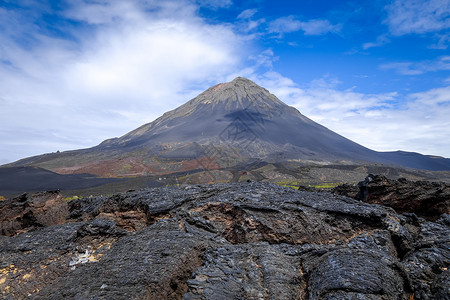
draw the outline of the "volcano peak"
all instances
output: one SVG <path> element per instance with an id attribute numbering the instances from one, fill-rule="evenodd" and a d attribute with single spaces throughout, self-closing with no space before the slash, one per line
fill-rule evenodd
<path id="1" fill-rule="evenodd" d="M 267 109 L 273 109 L 274 107 L 287 106 L 268 91 L 254 82 L 244 77 L 237 77 L 230 82 L 220 83 L 208 89 L 197 97 L 190 101 L 191 104 L 208 104 L 213 106 L 216 105 L 224 106 L 225 110 L 233 110 L 244 109 L 252 106 Z"/>
<path id="2" fill-rule="evenodd" d="M 248 78 L 237 76 L 239 77 L 237 77 L 228 83 L 230 84 L 232 84 L 239 85 L 237 84 L 244 85 L 251 85 L 256 86 L 256 82 L 255 84 L 252 80 L 246 79 Z"/>
<path id="3" fill-rule="evenodd" d="M 108 140 L 96 147 L 66 154 L 67 160 L 60 159 L 62 154 L 56 156 L 42 156 L 40 166 L 47 166 L 50 162 L 56 170 L 72 170 L 73 155 L 77 155 L 80 162 L 88 161 L 93 169 L 100 158 L 108 157 L 109 161 L 130 156 L 139 168 L 145 170 L 161 167 L 158 158 L 169 159 L 184 166 L 185 160 L 194 163 L 201 157 L 209 157 L 217 167 L 238 165 L 252 159 L 272 161 L 292 160 L 334 162 L 372 162 L 390 164 L 433 170 L 450 170 L 450 159 L 437 159 L 418 154 L 402 153 L 384 153 L 373 151 L 347 139 L 302 115 L 298 110 L 284 103 L 266 89 L 243 77 L 237 77 L 231 81 L 215 85 L 184 104 L 166 113 L 152 122 L 143 125 L 119 138 Z M 205 153 L 204 148 L 220 150 L 210 153 Z M 90 169 L 91 174 L 104 174 Z M 123 168 L 129 168 L 125 162 Z"/>
<path id="4" fill-rule="evenodd" d="M 231 90 L 237 92 L 235 93 L 244 94 L 240 92 L 247 91 L 249 91 L 249 89 L 256 89 L 268 91 L 263 88 L 259 86 L 254 82 L 246 78 L 242 77 L 237 77 L 231 81 L 223 83 L 220 83 L 208 89 L 203 93 L 200 95 L 207 94 L 205 95 L 211 96 L 216 94 L 220 94 L 222 92 Z"/>
<path id="5" fill-rule="evenodd" d="M 217 86 L 223 88 L 233 88 L 252 87 L 259 87 L 257 88 L 264 89 L 256 84 L 256 83 L 251 80 L 244 77 L 240 77 L 240 76 L 235 78 L 231 81 L 223 83 L 221 83 L 215 86 Z"/>

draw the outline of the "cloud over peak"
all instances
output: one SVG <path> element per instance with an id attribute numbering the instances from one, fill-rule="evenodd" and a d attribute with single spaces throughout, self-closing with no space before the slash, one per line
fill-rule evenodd
<path id="1" fill-rule="evenodd" d="M 306 35 L 321 35 L 329 33 L 336 33 L 340 31 L 343 25 L 339 24 L 333 25 L 328 20 L 320 19 L 314 19 L 303 21 L 298 20 L 293 16 L 288 16 L 279 18 L 269 23 L 269 33 L 277 33 L 281 34 L 293 32 L 301 30 Z"/>
<path id="2" fill-rule="evenodd" d="M 0 130 L 0 139 L 5 141 L 12 140 L 23 146 L 18 151 L 3 143 L 2 154 L 16 159 L 30 155 L 27 145 L 32 141 L 31 134 L 49 142 L 35 145 L 33 149 L 35 154 L 45 152 L 85 147 L 94 145 L 111 136 L 123 133 L 154 119 L 164 112 L 177 106 L 206 86 L 221 81 L 247 56 L 242 37 L 234 32 L 228 24 L 209 24 L 197 15 L 198 6 L 187 1 L 85 1 L 73 2 L 49 18 L 59 18 L 62 14 L 66 21 L 59 27 L 57 20 L 50 20 L 53 31 L 42 30 L 34 25 L 37 21 L 41 22 L 48 8 L 38 2 L 27 2 L 34 7 L 35 18 L 23 14 L 30 6 L 17 10 L 0 7 L 0 14 L 9 15 L 9 20 L 3 19 L 0 23 L 0 51 L 0 91 L 1 107 L 0 116 L 3 122 L 16 131 Z M 13 137 L 18 128 L 22 128 L 20 137 Z M 67 34 L 61 35 L 58 31 L 68 30 Z M 21 35 L 30 39 L 32 43 L 23 39 Z M 34 126 L 38 116 L 39 126 Z M 89 138 L 82 133 L 90 132 Z M 68 20 L 74 24 L 67 27 Z M 74 130 L 74 119 L 78 128 Z"/>

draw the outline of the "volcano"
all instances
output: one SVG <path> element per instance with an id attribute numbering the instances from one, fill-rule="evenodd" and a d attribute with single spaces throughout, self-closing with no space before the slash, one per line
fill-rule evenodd
<path id="1" fill-rule="evenodd" d="M 346 138 L 309 119 L 296 109 L 285 104 L 267 90 L 245 78 L 239 77 L 232 81 L 215 85 L 188 102 L 154 120 L 118 138 L 108 139 L 93 148 L 49 154 L 26 158 L 8 166 L 36 166 L 62 174 L 88 173 L 104 177 L 135 176 L 154 174 L 166 174 L 199 168 L 210 169 L 219 169 L 257 160 L 273 162 L 287 160 L 308 161 L 337 164 L 348 163 L 375 163 L 427 170 L 450 170 L 450 159 L 403 151 L 389 152 L 379 152 L 369 149 Z"/>

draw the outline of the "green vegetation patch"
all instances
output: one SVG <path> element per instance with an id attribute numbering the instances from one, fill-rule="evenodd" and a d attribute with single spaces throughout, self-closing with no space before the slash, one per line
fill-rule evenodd
<path id="1" fill-rule="evenodd" d="M 64 200 L 66 201 L 70 201 L 75 200 L 81 198 L 78 196 L 74 196 L 70 197 L 65 197 Z"/>
<path id="2" fill-rule="evenodd" d="M 310 186 L 318 189 L 328 189 L 333 188 L 339 185 L 341 183 L 324 183 L 322 184 L 316 185 L 312 185 Z"/>
<path id="3" fill-rule="evenodd" d="M 305 184 L 298 181 L 284 180 L 280 180 L 282 181 L 276 181 L 275 183 L 281 186 L 288 187 L 296 189 L 298 189 L 298 187 L 303 185 L 304 186 Z M 335 187 L 341 184 L 342 183 L 322 183 L 318 184 L 309 184 L 306 186 L 318 189 L 330 189 Z"/>
<path id="4" fill-rule="evenodd" d="M 289 187 L 294 189 L 298 189 L 300 182 L 296 181 L 288 180 L 282 180 L 280 181 L 276 181 L 275 183 L 281 186 L 285 187 Z"/>

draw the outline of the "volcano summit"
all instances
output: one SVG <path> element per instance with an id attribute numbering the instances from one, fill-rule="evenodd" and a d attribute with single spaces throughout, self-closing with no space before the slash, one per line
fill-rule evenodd
<path id="1" fill-rule="evenodd" d="M 36 166 L 62 174 L 88 173 L 104 177 L 133 176 L 143 176 L 151 174 L 168 174 L 176 172 L 184 172 L 196 169 L 220 169 L 258 160 L 269 162 L 275 162 L 291 160 L 338 164 L 347 163 L 362 164 L 379 163 L 388 165 L 429 170 L 450 170 L 450 159 L 402 151 L 392 152 L 377 152 L 362 146 L 332 131 L 302 115 L 298 110 L 285 104 L 267 90 L 245 78 L 238 77 L 232 81 L 215 85 L 188 102 L 153 121 L 138 128 L 120 137 L 106 140 L 99 145 L 91 148 L 43 155 L 27 158 L 14 163 L 9 166 Z"/>

